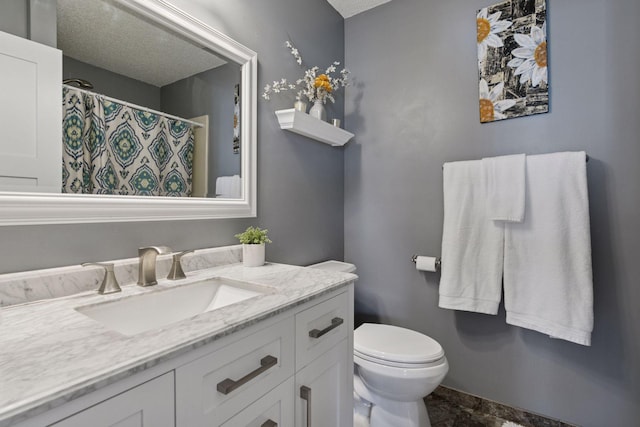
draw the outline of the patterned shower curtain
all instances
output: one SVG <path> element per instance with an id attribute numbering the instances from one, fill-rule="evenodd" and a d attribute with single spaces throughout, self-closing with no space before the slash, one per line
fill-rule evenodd
<path id="1" fill-rule="evenodd" d="M 190 124 L 109 101 L 100 95 L 91 94 L 65 87 L 63 91 L 63 193 L 75 193 L 127 195 L 164 196 L 186 197 L 191 195 L 192 181 L 194 134 Z"/>

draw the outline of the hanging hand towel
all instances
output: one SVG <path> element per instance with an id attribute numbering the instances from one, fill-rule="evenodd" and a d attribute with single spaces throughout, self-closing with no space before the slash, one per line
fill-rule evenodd
<path id="1" fill-rule="evenodd" d="M 231 183 L 232 189 L 230 197 L 231 198 L 240 198 L 242 193 L 242 180 L 240 176 L 236 174 L 232 176 L 232 185 Z"/>
<path id="2" fill-rule="evenodd" d="M 515 222 L 522 222 L 524 218 L 525 208 L 525 154 L 514 155 L 502 156 L 482 159 L 483 172 L 487 186 L 487 192 L 486 205 L 488 218 L 492 220 Z"/>
<path id="3" fill-rule="evenodd" d="M 505 223 L 504 291 L 507 323 L 534 330 L 583 345 L 590 345 L 593 322 L 593 294 L 588 196 L 586 174 L 586 155 L 583 151 L 530 156 L 526 160 L 526 203 L 525 220 L 521 223 Z"/>
<path id="4" fill-rule="evenodd" d="M 232 176 L 221 176 L 216 179 L 216 197 L 221 198 L 240 198 L 242 190 L 242 183 L 240 175 L 234 175 Z"/>
<path id="5" fill-rule="evenodd" d="M 216 178 L 216 197 L 221 198 L 231 198 L 233 191 L 233 178 L 230 176 L 221 176 Z"/>
<path id="6" fill-rule="evenodd" d="M 442 262 L 439 295 L 439 307 L 491 314 L 497 314 L 501 293 L 501 284 L 503 260 L 503 224 L 489 220 L 486 214 L 486 185 L 483 177 L 481 160 L 447 163 L 443 167 L 444 215 L 442 246 Z"/>

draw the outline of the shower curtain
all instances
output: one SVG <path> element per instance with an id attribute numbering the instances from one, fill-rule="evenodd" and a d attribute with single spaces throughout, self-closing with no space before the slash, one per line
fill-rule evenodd
<path id="1" fill-rule="evenodd" d="M 191 195 L 192 181 L 194 132 L 190 124 L 107 100 L 102 95 L 91 94 L 65 87 L 63 91 L 63 193 L 75 193 L 127 195 L 164 196 L 186 197 Z"/>

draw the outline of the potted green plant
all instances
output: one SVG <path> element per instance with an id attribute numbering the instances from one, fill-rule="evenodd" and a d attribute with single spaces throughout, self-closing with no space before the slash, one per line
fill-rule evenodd
<path id="1" fill-rule="evenodd" d="M 257 227 L 250 226 L 243 232 L 235 235 L 243 245 L 243 266 L 250 267 L 262 266 L 265 262 L 265 244 L 271 242 L 267 235 L 269 229 L 261 229 Z"/>

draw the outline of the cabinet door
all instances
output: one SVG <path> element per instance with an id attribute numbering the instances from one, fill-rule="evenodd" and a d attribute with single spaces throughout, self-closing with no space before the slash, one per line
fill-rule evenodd
<path id="1" fill-rule="evenodd" d="M 176 369 L 176 408 L 177 426 L 182 427 L 206 427 L 217 426 L 224 422 L 294 374 L 294 331 L 293 318 L 290 317 L 181 367 Z"/>
<path id="2" fill-rule="evenodd" d="M 174 401 L 174 380 L 173 371 L 161 376 L 98 404 L 52 425 L 54 427 L 175 427 Z"/>
<path id="3" fill-rule="evenodd" d="M 294 410 L 293 406 L 294 398 L 294 379 L 290 378 L 258 400 L 224 423 L 219 427 L 294 427 Z"/>
<path id="4" fill-rule="evenodd" d="M 353 422 L 353 358 L 349 351 L 348 340 L 343 341 L 322 355 L 296 374 L 296 409 L 295 414 L 297 427 L 351 427 Z"/>
<path id="5" fill-rule="evenodd" d="M 0 68 L 2 75 L 0 82 L 0 92 L 3 100 L 0 104 L 0 128 L 2 132 L 0 139 L 0 191 L 21 191 L 60 192 L 62 183 L 62 55 L 61 51 L 23 38 L 0 32 Z"/>

